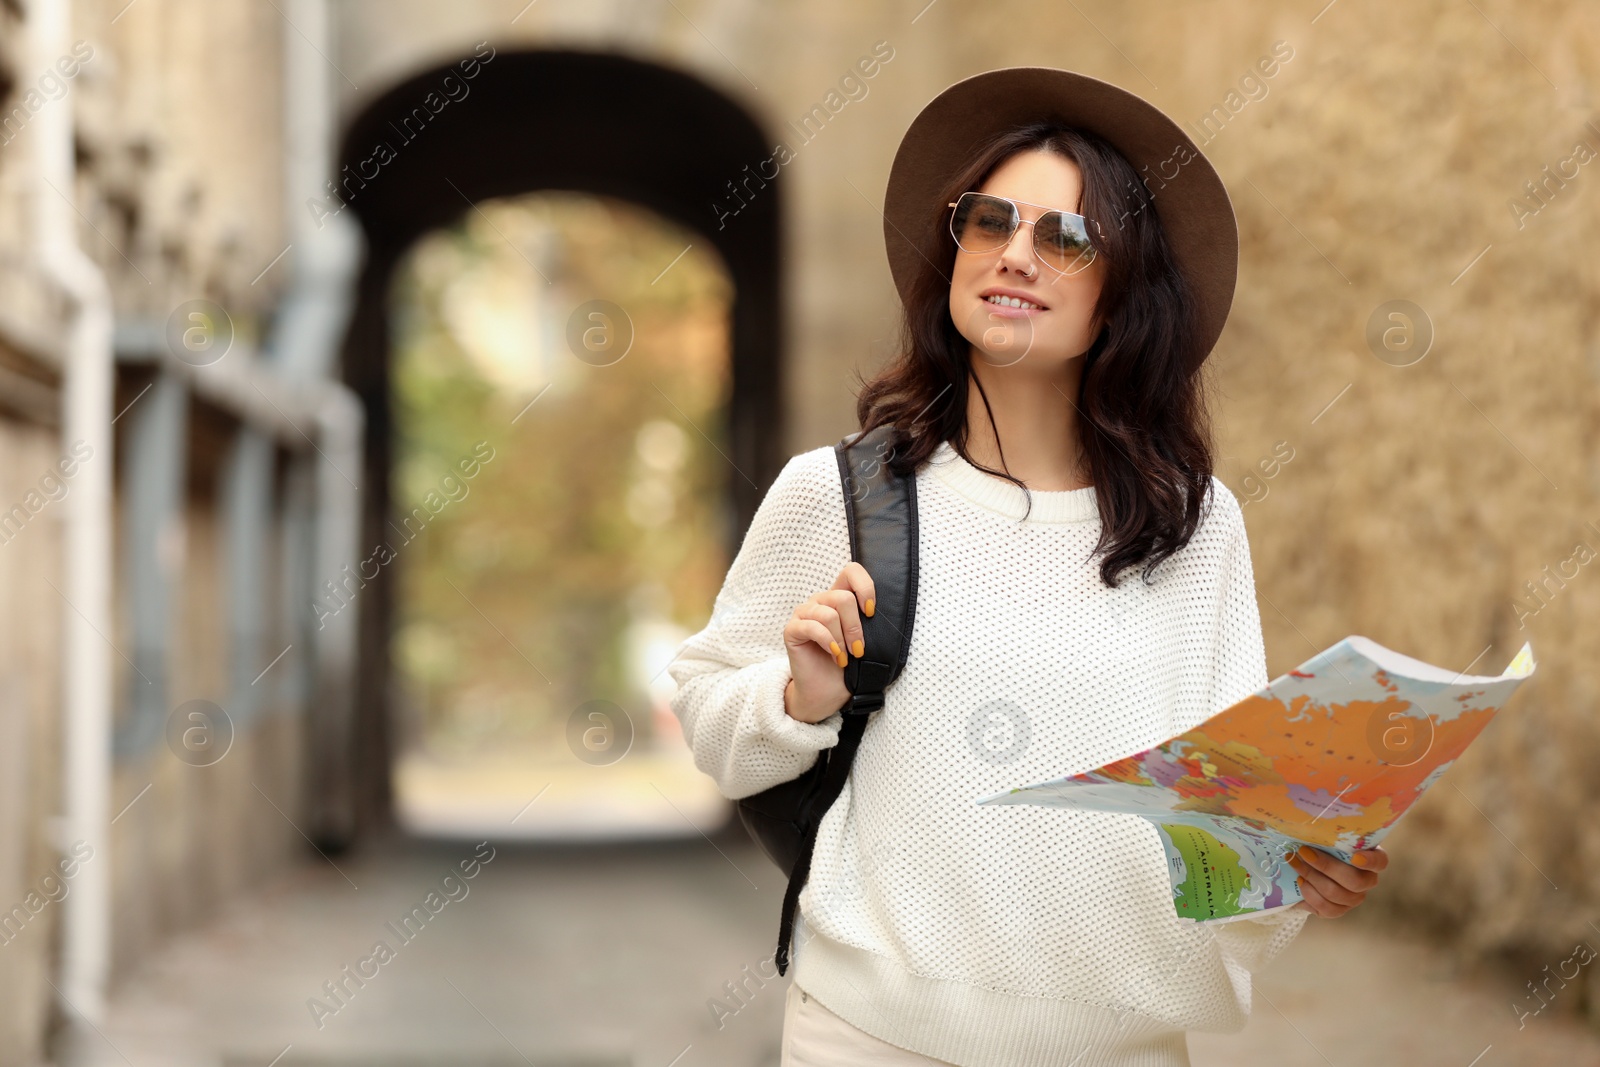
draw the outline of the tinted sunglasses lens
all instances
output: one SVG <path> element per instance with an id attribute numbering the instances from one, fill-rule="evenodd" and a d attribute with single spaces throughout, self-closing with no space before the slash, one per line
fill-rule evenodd
<path id="1" fill-rule="evenodd" d="M 1009 242 L 1017 224 L 1012 204 L 994 197 L 968 193 L 959 198 L 951 223 L 952 233 L 960 247 L 969 252 L 988 252 L 1004 246 Z"/>
<path id="2" fill-rule="evenodd" d="M 1070 274 L 1086 268 L 1094 258 L 1095 252 L 1082 219 L 1055 210 L 1041 217 L 1034 227 L 1035 248 L 1040 258 L 1058 271 Z"/>

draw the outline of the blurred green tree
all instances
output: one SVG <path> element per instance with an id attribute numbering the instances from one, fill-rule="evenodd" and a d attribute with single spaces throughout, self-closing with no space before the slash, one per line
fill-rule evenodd
<path id="1" fill-rule="evenodd" d="M 727 466 L 721 414 L 728 397 L 730 281 L 715 251 L 641 207 L 589 195 L 544 193 L 485 203 L 418 243 L 397 275 L 392 305 L 397 460 L 391 488 L 400 590 L 395 647 L 408 745 L 450 756 L 495 744 L 559 750 L 569 713 L 588 699 L 608 699 L 628 710 L 637 730 L 649 737 L 649 674 L 659 676 L 660 636 L 703 623 L 728 562 L 720 535 Z M 403 523 L 432 491 L 449 501 L 407 542 Z M 476 448 L 490 457 L 470 479 L 457 468 Z"/>

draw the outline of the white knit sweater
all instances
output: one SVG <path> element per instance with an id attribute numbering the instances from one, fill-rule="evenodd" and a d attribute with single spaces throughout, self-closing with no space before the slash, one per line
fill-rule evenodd
<path id="1" fill-rule="evenodd" d="M 1251 1004 L 1250 975 L 1288 945 L 1308 918 L 1300 909 L 1227 924 L 1194 924 L 1177 918 L 1157 830 L 1136 816 L 1029 806 L 977 806 L 974 800 L 1007 788 L 1088 770 L 1157 744 L 1266 684 L 1267 674 L 1248 543 L 1240 505 L 1216 478 L 1196 536 L 1143 583 L 1136 567 L 1108 589 L 1090 555 L 1101 528 L 1093 489 L 1031 493 L 1033 511 L 1022 521 L 1023 490 L 967 464 L 946 442 L 918 474 L 920 585 L 908 664 L 867 728 L 845 789 L 821 823 L 795 938 L 793 979 L 836 1014 L 882 1040 L 965 1067 L 1172 1067 L 1189 1064 L 1184 1030 L 1236 1031 L 1244 1026 Z M 796 605 L 832 584 L 850 555 L 840 476 L 831 446 L 791 458 L 764 499 L 732 563 L 706 629 L 685 641 L 669 671 L 679 686 L 672 702 L 696 761 L 730 799 L 744 797 L 801 774 L 836 739 L 842 716 L 807 725 L 786 715 L 783 696 L 790 674 L 780 632 Z"/>

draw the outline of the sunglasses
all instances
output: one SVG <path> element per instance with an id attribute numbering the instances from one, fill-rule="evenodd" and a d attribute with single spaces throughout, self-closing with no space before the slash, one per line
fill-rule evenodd
<path id="1" fill-rule="evenodd" d="M 1087 230 L 1091 221 L 1078 214 L 1052 209 L 1030 222 L 1021 218 L 1018 206 L 1043 207 L 989 194 L 968 191 L 947 206 L 954 209 L 950 222 L 950 231 L 959 248 L 970 253 L 988 253 L 1007 247 L 1020 225 L 1032 225 L 1034 251 L 1039 260 L 1062 274 L 1071 275 L 1085 269 L 1095 259 L 1096 250 Z M 1097 222 L 1094 228 L 1104 236 Z"/>

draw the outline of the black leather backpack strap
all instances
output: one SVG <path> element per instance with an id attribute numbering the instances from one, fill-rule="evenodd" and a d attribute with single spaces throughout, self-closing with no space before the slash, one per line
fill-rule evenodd
<path id="1" fill-rule="evenodd" d="M 885 426 L 836 447 L 845 493 L 845 507 L 850 531 L 852 559 L 862 564 L 873 580 L 876 594 L 873 616 L 863 616 L 865 655 L 859 659 L 851 658 L 845 670 L 845 682 L 853 695 L 849 710 L 870 711 L 882 707 L 884 690 L 898 677 L 906 661 L 914 619 L 918 578 L 918 521 L 915 476 L 897 477 L 889 468 L 894 455 L 893 427 Z"/>
<path id="2" fill-rule="evenodd" d="M 827 763 L 808 818 L 806 832 L 784 896 L 775 962 L 780 975 L 786 973 L 799 893 L 807 880 L 818 826 L 843 789 L 871 713 L 883 707 L 885 690 L 899 676 L 907 657 L 914 618 L 918 578 L 918 535 L 915 475 L 896 476 L 889 467 L 894 455 L 894 427 L 882 426 L 869 433 L 852 435 L 836 445 L 853 560 L 861 564 L 873 580 L 875 595 L 874 614 L 862 616 L 864 656 L 850 658 L 843 677 L 852 696 L 840 710 L 843 720 L 836 745 L 818 753 Z"/>

